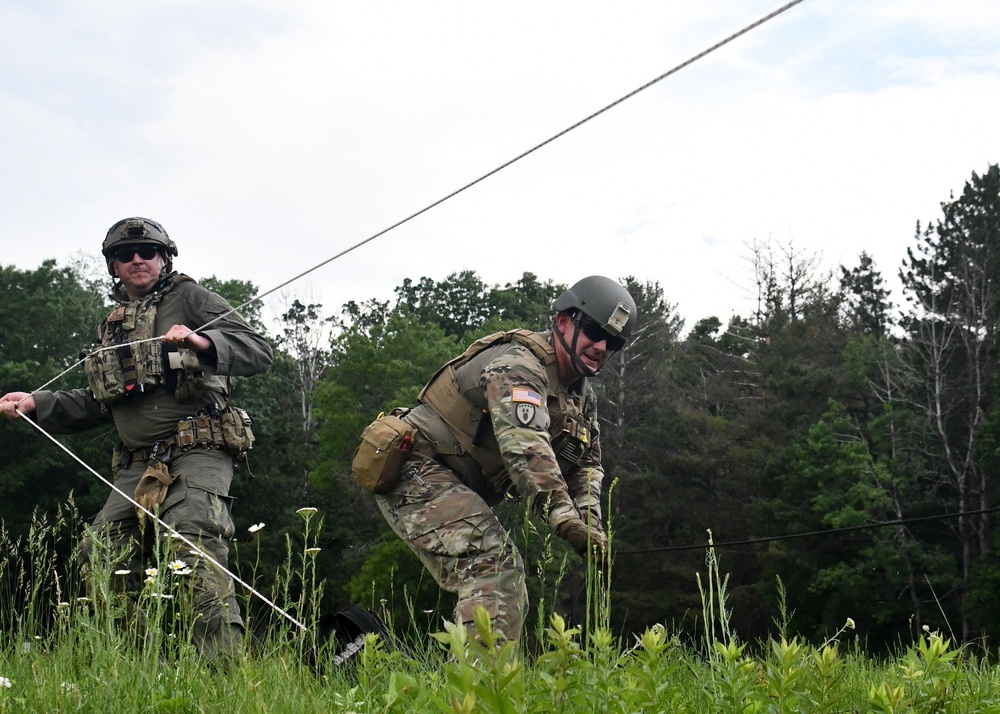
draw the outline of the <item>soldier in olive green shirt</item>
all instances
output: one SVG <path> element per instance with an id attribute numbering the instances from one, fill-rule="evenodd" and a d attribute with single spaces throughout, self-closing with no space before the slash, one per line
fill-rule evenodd
<path id="1" fill-rule="evenodd" d="M 272 348 L 222 298 L 170 269 L 178 248 L 159 223 L 139 217 L 120 220 L 107 233 L 102 249 L 115 284 L 114 294 L 119 304 L 97 330 L 101 347 L 85 361 L 89 388 L 63 391 L 12 392 L 0 398 L 0 413 L 11 419 L 31 412 L 41 428 L 54 433 L 72 433 L 113 422 L 120 439 L 112 462 L 116 488 L 134 498 L 228 571 L 229 544 L 234 531 L 229 505 L 234 456 L 243 457 L 253 442 L 246 413 L 228 406 L 230 378 L 261 373 L 272 364 Z M 178 572 L 187 572 L 193 592 L 193 641 L 208 661 L 231 656 L 241 649 L 243 626 L 231 576 L 152 523 L 133 503 L 114 491 L 94 521 L 95 530 L 111 538 L 111 554 L 127 552 L 123 560 L 107 563 L 120 590 L 134 594 L 141 590 L 159 534 Z M 134 600 L 132 612 L 138 621 L 129 625 L 141 632 L 143 600 Z M 81 554 L 88 559 L 92 551 L 88 541 Z"/>

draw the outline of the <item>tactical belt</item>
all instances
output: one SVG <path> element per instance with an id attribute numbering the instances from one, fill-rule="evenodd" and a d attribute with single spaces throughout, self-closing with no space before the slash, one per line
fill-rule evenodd
<path id="1" fill-rule="evenodd" d="M 175 447 L 184 452 L 194 448 L 223 449 L 226 445 L 223 435 L 223 430 L 220 418 L 207 415 L 199 415 L 179 420 L 175 434 L 148 447 L 129 449 L 122 444 L 115 447 L 113 462 L 118 468 L 129 468 L 135 461 L 146 462 L 154 457 L 169 462 L 171 450 Z"/>

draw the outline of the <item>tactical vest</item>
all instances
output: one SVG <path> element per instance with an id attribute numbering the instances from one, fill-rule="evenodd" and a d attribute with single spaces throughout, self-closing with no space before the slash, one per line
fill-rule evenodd
<path id="1" fill-rule="evenodd" d="M 225 392 L 222 380 L 205 374 L 194 351 L 187 349 L 165 351 L 155 332 L 157 306 L 177 283 L 192 280 L 185 275 L 175 275 L 161 288 L 140 299 L 121 304 L 114 308 L 97 329 L 99 349 L 85 358 L 84 365 L 89 387 L 99 403 L 106 406 L 141 394 L 153 387 L 163 384 L 174 390 L 179 402 L 197 401 L 208 387 Z"/>
<path id="2" fill-rule="evenodd" d="M 584 415 L 584 397 L 573 399 L 560 385 L 555 351 L 544 334 L 521 329 L 493 334 L 476 341 L 462 354 L 442 366 L 417 397 L 421 403 L 432 407 L 444 422 L 458 443 L 454 446 L 434 444 L 437 454 L 471 456 L 479 467 L 482 478 L 503 494 L 510 484 L 491 422 L 485 396 L 479 382 L 479 371 L 461 368 L 487 349 L 514 342 L 527 347 L 545 367 L 547 380 L 551 386 L 548 408 L 550 418 L 549 435 L 560 468 L 564 474 L 579 461 L 590 442 L 591 425 Z"/>

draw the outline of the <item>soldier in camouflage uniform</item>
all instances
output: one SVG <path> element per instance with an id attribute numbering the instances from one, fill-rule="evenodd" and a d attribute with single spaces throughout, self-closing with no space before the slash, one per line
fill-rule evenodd
<path id="1" fill-rule="evenodd" d="M 219 296 L 171 269 L 177 248 L 160 224 L 145 218 L 130 218 L 117 222 L 109 231 L 101 248 L 115 282 L 113 295 L 119 304 L 97 330 L 103 348 L 85 360 L 89 388 L 64 391 L 11 392 L 0 399 L 0 413 L 11 419 L 30 412 L 43 430 L 70 434 L 113 422 L 121 442 L 115 449 L 112 467 L 116 488 L 131 495 L 228 570 L 229 542 L 234 534 L 229 493 L 235 457 L 243 457 L 253 441 L 247 413 L 227 406 L 231 377 L 259 374 L 271 366 L 272 348 Z M 200 652 L 210 661 L 227 658 L 240 650 L 244 628 L 231 577 L 205 559 L 194 556 L 180 539 L 168 539 L 171 556 L 191 566 L 194 616 L 193 639 Z M 154 533 L 166 536 L 127 500 L 113 491 L 94 521 L 94 529 L 110 537 L 112 554 L 127 553 L 112 569 L 129 571 L 111 578 L 123 591 L 140 591 L 156 540 Z M 90 540 L 81 553 L 87 559 Z"/>
<path id="2" fill-rule="evenodd" d="M 394 532 L 409 545 L 442 589 L 458 594 L 455 621 L 470 627 L 476 607 L 485 607 L 496 631 L 509 641 L 518 642 L 527 606 L 524 563 L 510 536 L 491 509 L 512 490 L 525 499 L 529 509 L 545 521 L 580 554 L 602 557 L 608 544 L 601 523 L 602 464 L 594 393 L 589 381 L 613 353 L 623 348 L 638 315 L 633 298 L 619 283 L 601 276 L 590 276 L 574 285 L 554 302 L 555 315 L 550 332 L 540 333 L 518 330 L 483 338 L 442 368 L 421 392 L 419 405 L 401 417 L 415 429 L 410 458 L 404 465 L 399 482 L 390 492 L 376 496 L 378 506 Z"/>

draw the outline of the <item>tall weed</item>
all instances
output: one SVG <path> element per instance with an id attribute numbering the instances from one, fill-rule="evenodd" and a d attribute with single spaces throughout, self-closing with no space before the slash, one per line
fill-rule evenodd
<path id="1" fill-rule="evenodd" d="M 383 714 L 415 712 L 522 714 L 527 712 L 632 714 L 650 712 L 935 712 L 1000 710 L 1000 674 L 987 662 L 977 662 L 938 633 L 926 631 L 894 660 L 880 663 L 855 650 L 844 655 L 841 640 L 855 626 L 851 620 L 818 647 L 792 634 L 780 587 L 775 637 L 754 650 L 731 629 L 726 577 L 709 539 L 706 572 L 697 576 L 702 593 L 704 635 L 698 646 L 686 647 L 661 624 L 623 641 L 608 630 L 610 563 L 589 562 L 587 617 L 577 626 L 552 611 L 539 626 L 538 652 L 528 652 L 497 637 L 484 610 L 476 612 L 473 631 L 447 623 L 428 650 L 425 641 L 389 642 L 370 634 L 358 655 L 341 665 L 315 629 L 324 582 L 315 569 L 315 550 L 322 519 L 314 510 L 303 513 L 303 546 L 297 551 L 290 545 L 273 593 L 275 602 L 309 624 L 306 634 L 276 616 L 244 658 L 225 671 L 206 667 L 193 648 L 187 619 L 186 584 L 181 567 L 161 553 L 153 564 L 133 602 L 140 603 L 140 620 L 112 567 L 122 555 L 96 538 L 91 549 L 87 594 L 64 554 L 75 550 L 75 518 L 69 510 L 50 523 L 38 518 L 25 539 L 11 539 L 0 525 L 0 594 L 10 606 L 0 616 L 5 635 L 0 648 L 0 712 L 69 711 L 279 711 Z M 563 577 L 559 557 L 552 554 L 551 586 Z"/>

